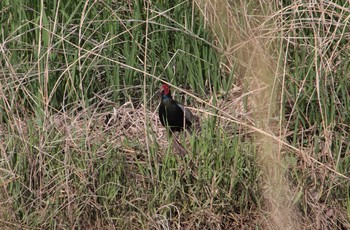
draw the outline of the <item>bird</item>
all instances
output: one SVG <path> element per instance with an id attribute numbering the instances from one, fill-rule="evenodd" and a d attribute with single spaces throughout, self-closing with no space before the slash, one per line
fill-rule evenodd
<path id="1" fill-rule="evenodd" d="M 190 131 L 195 121 L 195 117 L 190 110 L 180 103 L 174 100 L 171 95 L 171 91 L 169 85 L 164 83 L 161 87 L 160 93 L 161 95 L 161 99 L 159 109 L 159 118 L 161 123 L 165 128 L 169 129 L 171 133 L 184 131 L 184 128 Z"/>
<path id="2" fill-rule="evenodd" d="M 181 132 L 185 129 L 192 133 L 193 126 L 196 122 L 196 118 L 189 109 L 188 109 L 182 104 L 176 101 L 172 97 L 170 88 L 168 84 L 163 83 L 161 87 L 160 93 L 161 97 L 159 109 L 159 118 L 162 125 L 169 131 L 169 135 L 172 136 L 173 133 L 177 132 Z M 173 143 L 175 147 L 179 152 L 180 155 L 183 156 L 187 154 L 186 149 L 180 144 L 175 137 Z"/>

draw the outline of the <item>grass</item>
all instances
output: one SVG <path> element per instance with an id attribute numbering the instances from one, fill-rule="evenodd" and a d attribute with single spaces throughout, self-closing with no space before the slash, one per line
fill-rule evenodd
<path id="1" fill-rule="evenodd" d="M 47 2 L 31 3 L 19 0 L 0 2 L 1 25 L 0 62 L 0 183 L 1 187 L 0 228 L 44 229 L 99 228 L 112 229 L 167 229 L 171 228 L 210 229 L 252 228 L 261 229 L 301 229 L 349 228 L 349 134 L 348 49 L 348 3 L 340 1 L 302 4 L 297 1 L 274 1 L 262 4 L 258 1 L 238 1 L 233 5 L 223 1 L 133 1 Z M 181 134 L 177 136 L 190 153 L 181 159 L 173 148 L 158 120 L 157 107 L 159 102 L 157 92 L 161 81 L 171 83 L 176 99 L 192 106 L 192 111 L 201 119 L 202 131 L 196 135 Z"/>

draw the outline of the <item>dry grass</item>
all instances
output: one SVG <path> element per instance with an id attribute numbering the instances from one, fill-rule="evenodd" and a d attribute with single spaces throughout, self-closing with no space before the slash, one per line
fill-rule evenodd
<path id="1" fill-rule="evenodd" d="M 138 164 L 145 165 L 149 164 L 149 159 L 145 153 L 147 137 L 150 145 L 157 150 L 155 157 L 159 164 L 169 152 L 169 141 L 166 134 L 166 130 L 160 124 L 156 107 L 151 109 L 144 108 L 143 104 L 135 105 L 131 100 L 118 107 L 113 107 L 114 103 L 106 100 L 103 95 L 95 95 L 104 106 L 96 104 L 84 109 L 78 105 L 71 107 L 69 111 L 65 109 L 49 117 L 44 130 L 49 134 L 46 141 L 48 146 L 54 146 L 59 149 L 58 154 L 65 155 L 69 153 L 70 157 L 66 157 L 61 161 L 58 156 L 51 155 L 50 149 L 46 148 L 41 150 L 44 156 L 67 166 L 65 180 L 57 184 L 54 177 L 49 183 L 54 185 L 39 185 L 42 175 L 38 166 L 40 159 L 34 157 L 29 164 L 30 176 L 39 183 L 31 186 L 40 186 L 41 194 L 53 200 L 63 198 L 71 202 L 67 204 L 67 215 L 70 225 L 76 225 L 73 215 L 77 207 L 74 201 L 79 188 L 72 184 L 67 180 L 74 175 L 78 177 L 83 185 L 89 189 L 86 202 L 88 206 L 93 206 L 102 208 L 97 201 L 96 188 L 91 180 L 97 180 L 95 172 L 96 167 L 87 162 L 87 166 L 83 169 L 77 165 L 69 165 L 70 158 L 77 156 L 86 156 L 87 160 L 98 159 L 102 162 L 108 158 L 111 148 L 123 156 L 129 172 L 127 177 L 135 181 L 140 186 L 149 186 L 150 180 L 147 176 L 136 173 Z M 217 229 L 221 226 L 245 228 L 259 224 L 259 220 L 255 219 L 254 214 L 240 214 L 230 213 L 221 216 L 210 209 L 204 209 L 181 218 L 180 210 L 173 214 L 175 219 L 169 219 L 162 214 L 154 216 L 145 213 L 148 228 L 166 229 L 170 226 L 189 229 L 198 228 Z M 29 153 L 31 146 L 39 150 L 39 146 L 33 146 L 29 144 L 33 134 L 41 132 L 41 128 L 36 124 L 27 124 L 31 118 L 13 117 L 15 124 L 11 133 L 18 133 L 20 141 L 28 144 L 24 147 Z M 243 113 L 241 107 L 236 105 L 242 104 L 243 97 L 233 98 L 242 92 L 238 87 L 229 92 L 224 99 L 231 103 L 224 103 L 223 99 L 218 99 L 217 107 L 221 110 L 236 114 L 246 120 L 250 118 Z M 82 221 L 79 225 L 87 228 L 114 229 L 113 224 L 107 226 L 103 219 L 93 222 L 88 220 Z M 200 108 L 199 103 L 193 111 L 194 115 L 198 116 L 203 122 L 213 116 L 205 107 Z M 190 170 L 181 161 L 178 170 L 183 176 L 188 170 L 194 177 L 198 177 L 196 169 L 198 162 L 193 162 Z M 236 128 L 227 120 L 223 119 L 217 129 L 223 129 L 229 133 L 236 134 Z M 15 220 L 3 215 L 4 228 L 10 228 L 14 226 Z M 7 208 L 12 202 L 10 194 L 4 195 L 2 202 Z M 10 136 L 6 128 L 2 128 L 1 138 L 5 143 Z M 55 143 L 50 143 L 50 137 L 53 133 L 56 137 Z M 145 137 L 144 126 L 149 128 L 149 135 Z M 177 207 L 169 207 L 163 206 L 159 211 L 166 209 L 172 210 Z M 142 220 L 129 220 L 134 222 L 131 226 L 142 226 L 135 223 Z M 186 148 L 190 149 L 191 145 L 187 137 Z M 7 184 L 4 180 L 3 186 L 6 192 Z M 10 165 L 10 159 L 6 158 L 6 163 Z M 3 146 L 1 154 L 6 154 Z M 176 149 L 171 149 L 171 153 L 176 153 Z M 45 159 L 42 164 L 50 164 Z M 182 138 L 178 134 L 175 138 Z M 158 181 L 154 177 L 151 181 Z M 147 201 L 147 197 L 142 197 Z M 2 211 L 7 212 L 6 208 Z M 198 225 L 199 221 L 203 224 Z M 139 218 L 136 214 L 135 218 Z"/>
<path id="2" fill-rule="evenodd" d="M 334 219 L 335 207 L 327 207 L 321 202 L 315 205 L 315 199 L 306 199 L 312 210 L 312 214 L 307 219 L 302 219 L 300 211 L 295 205 L 295 198 L 300 193 L 287 177 L 285 154 L 284 141 L 288 129 L 283 122 L 282 103 L 285 91 L 285 75 L 287 70 L 285 64 L 280 62 L 280 57 L 285 55 L 277 42 L 285 31 L 286 26 L 280 27 L 278 22 L 282 20 L 277 14 L 274 15 L 273 3 L 267 4 L 260 1 L 251 1 L 247 2 L 239 1 L 233 4 L 228 1 L 197 1 L 197 4 L 202 11 L 208 26 L 213 32 L 217 49 L 221 52 L 224 58 L 223 70 L 229 72 L 235 68 L 239 85 L 243 85 L 249 80 L 249 88 L 248 93 L 250 97 L 249 103 L 254 126 L 259 129 L 255 140 L 259 148 L 259 159 L 262 175 L 260 183 L 263 191 L 265 202 L 260 218 L 265 219 L 265 228 L 272 229 L 298 229 L 302 228 L 307 229 L 323 229 L 330 225 L 340 226 Z M 309 154 L 313 151 L 313 146 L 296 151 L 297 157 L 302 151 L 299 171 L 308 171 L 311 159 L 318 168 L 324 166 L 321 160 Z M 330 167 L 319 174 L 313 168 L 310 172 L 318 178 L 321 174 L 324 180 L 329 173 L 328 169 L 335 172 L 334 167 Z M 326 142 L 324 148 L 328 150 L 331 142 L 329 127 L 325 127 Z M 316 52 L 323 52 L 323 47 L 328 47 L 331 40 L 324 40 Z M 304 23 L 295 22 L 291 21 L 290 29 L 294 31 L 296 26 L 304 27 Z M 344 213 L 339 215 L 340 222 L 346 223 Z M 328 8 L 320 7 L 319 12 L 325 12 Z M 268 133 L 278 138 L 274 139 L 262 132 Z M 329 62 L 327 62 L 322 68 L 328 69 Z M 316 226 L 311 225 L 316 218 Z M 339 175 L 349 180 L 346 175 Z M 296 3 L 293 7 L 298 7 Z M 274 120 L 279 120 L 278 124 Z M 328 156 L 332 155 L 328 151 Z M 319 190 L 318 194 L 323 193 Z M 282 9 L 287 11 L 291 9 Z M 334 4 L 331 8 L 336 7 Z"/>
<path id="3" fill-rule="evenodd" d="M 332 41 L 347 36 L 329 32 L 333 26 L 341 27 L 342 23 L 314 18 L 313 13 L 322 12 L 329 14 L 342 10 L 336 17 L 346 17 L 347 10 L 332 3 L 327 7 L 310 4 L 304 10 L 298 11 L 303 5 L 296 1 L 287 8 L 275 10 L 278 3 L 258 1 L 193 1 L 193 16 L 198 8 L 204 18 L 205 27 L 211 31 L 209 44 L 221 54 L 220 76 L 210 75 L 201 86 L 199 78 L 202 70 L 215 65 L 205 60 L 192 70 L 194 77 L 181 81 L 177 71 L 194 66 L 203 57 L 186 50 L 166 51 L 166 64 L 158 75 L 154 73 L 158 67 L 149 60 L 159 60 L 159 53 L 153 53 L 155 41 L 166 39 L 168 35 L 151 40 L 159 30 L 178 31 L 182 28 L 191 41 L 204 40 L 185 26 L 168 17 L 167 13 L 179 8 L 186 2 L 181 2 L 163 12 L 153 8 L 151 2 L 144 1 L 142 6 L 126 4 L 131 13 L 135 7 L 141 7 L 138 24 L 127 25 L 135 19 L 119 21 L 131 36 L 135 50 L 127 49 L 116 57 L 106 55 L 102 52 L 106 46 L 114 50 L 115 38 L 118 43 L 125 31 L 110 38 L 105 40 L 91 49 L 87 43 L 76 44 L 67 38 L 63 44 L 79 50 L 78 60 L 68 61 L 55 86 L 59 86 L 69 74 L 65 87 L 71 87 L 69 94 L 79 97 L 73 104 L 61 105 L 57 111 L 48 98 L 47 78 L 45 87 L 40 86 L 38 96 L 29 85 L 41 72 L 39 66 L 37 75 L 28 73 L 21 80 L 10 60 L 11 54 L 15 49 L 1 53 L 6 58 L 4 78 L 0 80 L 0 108 L 8 121 L 0 126 L 0 150 L 2 155 L 0 176 L 3 193 L 0 199 L 0 228 L 30 228 L 39 226 L 59 228 L 112 229 L 171 229 L 320 229 L 349 227 L 349 204 L 345 205 L 348 190 L 347 157 L 342 146 L 347 144 L 347 119 L 328 124 L 324 107 L 322 85 L 316 84 L 315 90 L 306 101 L 307 106 L 318 105 L 321 118 L 316 124 L 299 107 L 298 101 L 310 92 L 305 87 L 314 84 L 308 79 L 297 80 L 292 74 L 299 68 L 287 59 L 302 44 L 308 52 L 305 59 L 314 53 L 323 58 L 321 62 L 302 63 L 316 68 L 318 84 L 323 73 L 331 74 L 340 64 L 340 53 L 347 48 L 339 43 L 332 47 Z M 201 119 L 202 132 L 194 135 L 185 134 L 176 136 L 188 149 L 189 154 L 183 158 L 178 156 L 159 121 L 157 111 L 158 98 L 154 98 L 153 86 L 164 80 L 160 77 L 172 64 L 175 77 L 171 81 L 176 98 L 180 100 L 179 92 L 185 95 L 185 102 L 191 101 L 192 112 Z M 80 69 L 88 65 L 88 72 L 75 77 L 95 76 L 95 58 L 97 65 L 107 60 L 109 65 L 102 65 L 101 72 L 87 84 L 103 84 L 105 74 L 113 79 L 121 77 L 121 81 L 135 80 L 141 87 L 110 89 L 90 94 L 91 98 L 83 97 L 83 81 L 75 88 L 71 69 L 76 63 Z M 323 21 L 325 35 L 315 37 L 316 45 L 295 32 L 308 26 L 317 32 L 316 21 Z M 97 28 L 81 27 L 86 40 L 101 33 Z M 298 15 L 299 13 L 311 16 L 304 21 L 284 19 L 284 15 Z M 217 91 L 212 85 L 216 78 L 225 80 L 216 84 L 228 90 Z M 10 89 L 13 84 L 25 93 L 23 99 Z M 297 96 L 293 97 L 289 88 L 294 83 L 299 84 Z M 306 120 L 298 126 L 294 126 L 297 112 Z M 196 94 L 183 85 L 204 91 L 202 95 Z M 121 104 L 110 100 L 117 93 L 119 99 L 124 96 Z M 340 99 L 334 106 L 340 111 L 345 105 Z M 333 153 L 333 146 L 340 141 L 339 154 Z M 119 71 L 107 73 L 110 65 L 117 66 Z M 332 77 L 326 85 L 338 86 Z M 83 9 L 93 12 L 95 3 Z M 342 127 L 343 133 L 336 133 L 336 126 Z M 30 71 L 40 64 L 38 59 Z M 137 40 L 139 34 L 146 42 Z M 140 25 L 141 31 L 132 31 Z M 285 113 L 284 104 L 290 105 Z M 40 26 L 40 32 L 48 32 Z M 65 59 L 70 52 L 64 51 Z M 303 123 L 310 124 L 306 130 Z M 331 95 L 337 92 L 333 87 Z M 9 71 L 15 80 L 8 76 Z M 158 22 L 158 18 L 167 20 Z M 53 64 L 47 61 L 47 67 Z"/>
<path id="4" fill-rule="evenodd" d="M 276 41 L 272 40 L 268 41 L 262 37 L 262 29 L 266 23 L 266 17 L 264 14 L 270 15 L 271 11 L 264 12 L 264 5 L 259 6 L 253 11 L 258 12 L 254 17 L 246 15 L 244 9 L 245 3 L 238 3 L 238 7 L 232 7 L 228 1 L 211 2 L 207 1 L 203 8 L 206 13 L 207 22 L 212 29 L 218 42 L 224 36 L 224 43 L 219 44 L 227 63 L 226 65 L 229 70 L 237 66 L 241 71 L 238 78 L 250 82 L 249 89 L 251 92 L 255 92 L 251 97 L 250 104 L 256 127 L 266 132 L 273 134 L 277 134 L 282 127 L 273 127 L 271 121 L 275 115 L 279 118 L 277 105 L 280 100 L 277 93 L 280 87 L 278 78 L 280 76 L 277 62 L 272 55 L 268 47 L 273 47 Z M 258 133 L 255 140 L 259 147 L 258 159 L 263 175 L 260 182 L 263 190 L 266 211 L 261 213 L 266 219 L 266 227 L 270 229 L 300 229 L 296 216 L 296 211 L 292 204 L 292 198 L 294 195 L 289 190 L 289 182 L 284 179 L 284 171 L 282 167 L 281 154 L 282 147 L 276 142 L 267 136 Z M 238 22 L 247 17 L 251 17 L 251 20 L 247 20 L 245 26 Z M 232 13 L 238 10 L 242 10 L 241 15 L 237 16 Z M 258 2 L 251 2 L 251 4 L 259 5 Z M 271 37 L 277 36 L 270 33 Z M 240 63 L 237 65 L 237 59 Z"/>

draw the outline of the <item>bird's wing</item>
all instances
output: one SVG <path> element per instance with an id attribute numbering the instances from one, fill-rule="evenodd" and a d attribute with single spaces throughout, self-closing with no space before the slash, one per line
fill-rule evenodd
<path id="1" fill-rule="evenodd" d="M 183 105 L 179 103 L 176 104 L 181 108 L 185 115 L 185 119 L 190 122 L 191 122 L 193 129 L 194 127 L 195 132 L 200 132 L 201 130 L 200 121 L 199 123 L 199 118 L 193 115 L 191 111 Z"/>
<path id="2" fill-rule="evenodd" d="M 187 120 L 192 123 L 196 122 L 195 121 L 195 118 L 191 111 L 183 105 L 179 103 L 176 104 L 181 108 L 185 115 L 186 120 Z"/>

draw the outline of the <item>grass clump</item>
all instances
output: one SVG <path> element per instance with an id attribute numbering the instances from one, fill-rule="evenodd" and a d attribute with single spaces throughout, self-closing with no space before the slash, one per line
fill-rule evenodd
<path id="1" fill-rule="evenodd" d="M 286 228 L 349 228 L 349 212 L 348 99 L 348 79 L 346 75 L 348 67 L 348 4 L 340 1 L 302 4 L 296 1 L 273 1 L 264 5 L 257 1 L 238 1 L 236 5 L 226 1 L 156 1 L 110 1 L 64 2 L 58 1 L 32 3 L 19 1 L 2 1 L 0 10 L 2 27 L 0 49 L 0 181 L 1 189 L 0 228 L 81 228 L 132 229 L 153 228 L 157 229 L 180 228 L 196 229 L 259 228 L 281 229 Z M 202 132 L 195 134 L 181 134 L 177 136 L 190 153 L 182 158 L 177 155 L 158 120 L 157 109 L 158 102 L 157 91 L 161 81 L 168 81 L 172 86 L 177 100 L 193 106 L 192 111 L 200 118 Z"/>

